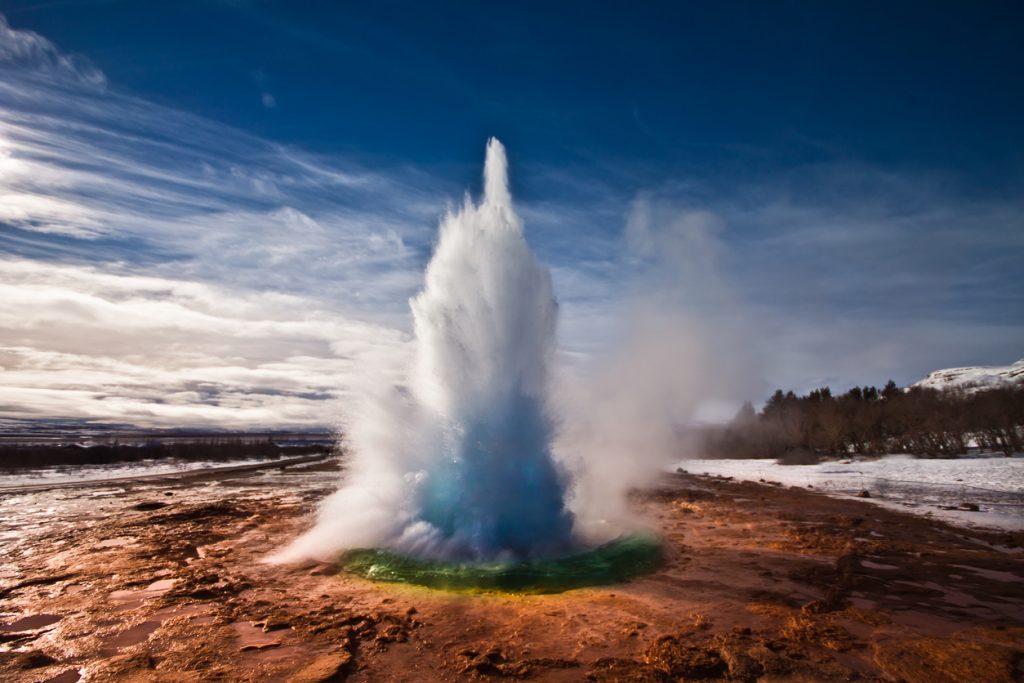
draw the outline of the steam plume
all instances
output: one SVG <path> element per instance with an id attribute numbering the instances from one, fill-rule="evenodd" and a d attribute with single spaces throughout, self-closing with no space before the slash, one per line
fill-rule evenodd
<path id="1" fill-rule="evenodd" d="M 566 482 L 551 453 L 554 427 L 548 402 L 549 369 L 554 351 L 557 310 L 549 271 L 538 263 L 524 240 L 522 223 L 513 208 L 508 185 L 506 154 L 500 142 L 491 138 L 486 151 L 484 200 L 477 206 L 468 198 L 460 210 L 443 218 L 435 254 L 427 268 L 424 289 L 411 303 L 418 346 L 409 388 L 389 390 L 366 402 L 349 424 L 348 435 L 353 455 L 345 483 L 322 507 L 318 524 L 277 558 L 329 557 L 343 548 L 384 546 L 416 556 L 476 559 L 527 558 L 557 554 L 572 546 L 573 517 L 566 508 Z"/>

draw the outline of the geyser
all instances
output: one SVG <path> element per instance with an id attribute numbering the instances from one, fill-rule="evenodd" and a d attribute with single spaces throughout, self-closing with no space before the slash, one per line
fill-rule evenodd
<path id="1" fill-rule="evenodd" d="M 492 138 L 487 149 L 484 201 L 477 207 L 468 200 L 461 210 L 443 220 L 436 252 L 427 269 L 425 289 L 411 302 L 418 345 L 413 397 L 423 408 L 432 453 L 418 477 L 413 495 L 418 504 L 417 524 L 426 524 L 425 533 L 440 539 L 446 554 L 482 559 L 501 556 L 528 557 L 560 552 L 569 545 L 573 520 L 564 505 L 565 489 L 551 455 L 552 425 L 547 406 L 548 369 L 554 350 L 557 309 L 549 272 L 537 263 L 524 238 L 522 225 L 512 206 L 507 177 L 507 162 L 503 145 Z"/>
<path id="2" fill-rule="evenodd" d="M 362 550 L 357 565 L 368 557 L 386 558 L 392 567 L 412 568 L 417 576 L 450 572 L 453 566 L 514 566 L 529 573 L 555 557 L 573 558 L 570 566 L 589 566 L 597 556 L 581 559 L 582 545 L 574 539 L 574 519 L 566 504 L 571 483 L 552 455 L 554 423 L 549 398 L 550 366 L 554 355 L 557 309 L 549 271 L 538 263 L 525 241 L 521 220 L 514 211 L 508 185 L 506 153 L 501 143 L 492 138 L 487 145 L 484 197 L 478 205 L 469 199 L 442 220 L 438 243 L 426 271 L 423 291 L 411 301 L 417 347 L 408 386 L 391 388 L 361 402 L 347 425 L 346 435 L 352 455 L 342 487 L 322 507 L 317 525 L 277 557 L 284 560 L 313 556 L 325 560 L 335 559 L 340 551 Z"/>

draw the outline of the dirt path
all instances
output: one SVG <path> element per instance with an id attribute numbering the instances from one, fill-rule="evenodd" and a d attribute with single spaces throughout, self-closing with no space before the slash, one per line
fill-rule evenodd
<path id="1" fill-rule="evenodd" d="M 1011 682 L 1024 676 L 1024 534 L 967 530 L 809 491 L 680 475 L 667 476 L 661 488 L 637 496 L 637 505 L 665 535 L 669 556 L 662 570 L 630 583 L 550 595 L 452 594 L 405 586 L 375 584 L 319 566 L 281 567 L 260 562 L 308 524 L 316 502 L 334 487 L 330 463 L 232 476 L 229 480 L 160 482 L 103 491 L 81 489 L 0 496 L 0 532 L 5 556 L 0 566 L 0 680 L 179 681 L 419 681 L 493 679 L 553 681 L 806 681 Z"/>

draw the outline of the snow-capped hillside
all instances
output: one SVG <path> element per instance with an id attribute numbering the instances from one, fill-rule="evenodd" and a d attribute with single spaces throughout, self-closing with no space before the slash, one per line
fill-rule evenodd
<path id="1" fill-rule="evenodd" d="M 938 370 L 931 373 L 924 379 L 912 385 L 928 388 L 941 389 L 958 387 L 963 388 L 988 388 L 1020 383 L 1024 383 L 1024 358 L 1009 366 L 973 367 L 954 368 Z"/>

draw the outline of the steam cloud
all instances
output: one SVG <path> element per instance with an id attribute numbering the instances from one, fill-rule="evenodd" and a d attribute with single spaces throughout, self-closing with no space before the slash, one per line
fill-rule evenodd
<path id="1" fill-rule="evenodd" d="M 709 316 L 685 316 L 677 292 L 714 289 L 717 304 L 730 309 L 725 287 L 713 282 L 716 224 L 703 215 L 687 215 L 656 229 L 645 202 L 639 201 L 628 224 L 627 247 L 636 254 L 670 254 L 663 274 L 655 267 L 650 281 L 622 318 L 624 334 L 615 348 L 553 376 L 557 309 L 549 271 L 537 262 L 527 244 L 508 187 L 504 146 L 492 138 L 487 149 L 484 198 L 478 206 L 468 198 L 460 210 L 445 216 L 423 290 L 411 303 L 418 349 L 407 387 L 371 388 L 349 414 L 346 435 L 352 456 L 341 489 L 324 502 L 316 526 L 272 559 L 283 562 L 311 557 L 328 561 L 343 549 L 383 547 L 417 557 L 480 560 L 541 558 L 608 541 L 643 524 L 627 508 L 627 491 L 650 483 L 669 461 L 683 456 L 687 448 L 679 427 L 693 421 L 707 399 L 734 383 L 718 358 L 726 347 L 735 374 L 744 374 L 743 354 L 721 341 L 743 335 L 725 333 Z M 701 287 L 679 280 L 679 273 L 697 273 Z"/>
<path id="2" fill-rule="evenodd" d="M 384 546 L 415 556 L 478 559 L 549 557 L 573 546 L 573 515 L 566 506 L 568 480 L 552 454 L 554 426 L 549 398 L 549 369 L 554 355 L 557 312 L 549 271 L 538 263 L 524 240 L 522 222 L 513 210 L 507 177 L 505 148 L 492 138 L 486 151 L 484 200 L 477 206 L 469 198 L 460 210 L 442 220 L 438 245 L 426 272 L 426 287 L 411 303 L 418 346 L 409 388 L 396 388 L 365 402 L 346 430 L 353 456 L 344 486 L 324 503 L 317 525 L 277 557 L 285 560 L 309 556 L 328 557 L 345 548 Z"/>

